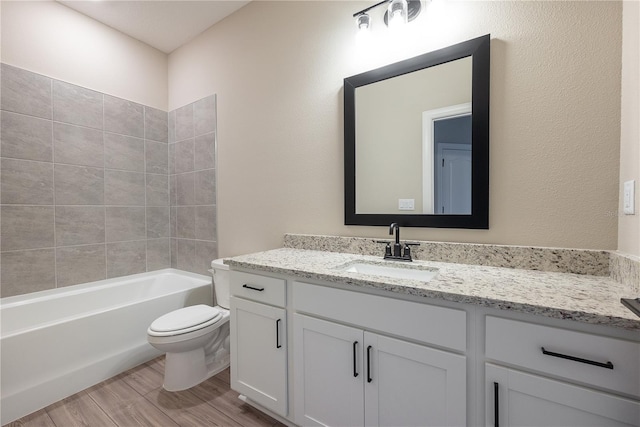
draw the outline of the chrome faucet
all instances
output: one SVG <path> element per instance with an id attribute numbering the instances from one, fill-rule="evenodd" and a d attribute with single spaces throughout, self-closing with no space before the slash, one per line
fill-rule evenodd
<path id="1" fill-rule="evenodd" d="M 393 251 L 390 242 L 382 241 L 377 242 L 380 243 L 386 243 L 384 259 L 387 259 L 403 261 L 412 261 L 411 251 L 410 246 L 415 245 L 419 245 L 419 243 L 411 243 L 405 242 L 404 249 L 400 242 L 400 226 L 396 223 L 392 223 L 389 228 L 389 235 L 395 235 L 395 242 L 393 245 Z"/>

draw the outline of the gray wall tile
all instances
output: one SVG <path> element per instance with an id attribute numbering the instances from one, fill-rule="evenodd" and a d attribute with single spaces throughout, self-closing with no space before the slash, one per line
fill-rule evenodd
<path id="1" fill-rule="evenodd" d="M 53 162 L 52 135 L 52 121 L 29 116 L 2 111 L 1 113 L 0 136 L 0 152 L 3 157 L 18 158 L 23 159 Z"/>
<path id="2" fill-rule="evenodd" d="M 106 218 L 106 242 L 141 240 L 146 238 L 145 221 L 145 207 L 121 207 L 109 206 L 105 208 Z"/>
<path id="3" fill-rule="evenodd" d="M 177 243 L 178 239 L 172 238 L 171 241 L 171 267 L 173 268 L 177 268 Z"/>
<path id="4" fill-rule="evenodd" d="M 169 193 L 170 205 L 172 206 L 176 206 L 177 204 L 177 175 L 169 175 Z"/>
<path id="5" fill-rule="evenodd" d="M 175 135 L 175 118 L 176 114 L 175 110 L 168 113 L 168 142 L 171 143 L 176 142 Z"/>
<path id="6" fill-rule="evenodd" d="M 215 133 L 210 133 L 208 134 L 202 135 L 195 138 L 194 151 L 195 151 L 194 170 L 212 169 L 216 167 L 215 150 Z"/>
<path id="7" fill-rule="evenodd" d="M 98 168 L 55 164 L 54 168 L 55 186 L 55 196 L 56 204 L 61 205 L 100 205 L 104 204 L 104 169 Z"/>
<path id="8" fill-rule="evenodd" d="M 197 136 L 212 132 L 216 130 L 216 95 L 207 97 L 193 103 L 194 125 L 194 136 Z"/>
<path id="9" fill-rule="evenodd" d="M 184 173 L 182 174 L 176 175 L 177 188 L 177 206 L 195 205 L 195 173 Z"/>
<path id="10" fill-rule="evenodd" d="M 113 243 L 107 244 L 107 278 L 118 277 L 132 274 L 141 273 L 146 271 L 146 242 L 144 241 L 137 241 Z"/>
<path id="11" fill-rule="evenodd" d="M 98 129 L 103 129 L 103 95 L 98 92 L 78 86 L 56 80 L 54 80 L 53 87 L 53 120 Z"/>
<path id="12" fill-rule="evenodd" d="M 1 162 L 0 184 L 1 204 L 8 204 L 52 205 L 54 200 L 53 197 L 53 164 L 27 160 L 7 159 L 3 158 Z"/>
<path id="13" fill-rule="evenodd" d="M 194 270 L 191 271 L 205 275 L 211 275 L 208 271 L 211 267 L 211 261 L 218 258 L 217 243 L 209 241 L 195 241 L 195 251 Z"/>
<path id="14" fill-rule="evenodd" d="M 2 284 L 0 296 L 1 298 L 56 288 L 55 267 L 55 257 L 53 249 L 39 249 L 35 250 L 8 252 L 1 253 L 1 280 Z"/>
<path id="15" fill-rule="evenodd" d="M 168 175 L 160 174 L 146 174 L 146 206 L 169 206 L 169 179 Z"/>
<path id="16" fill-rule="evenodd" d="M 151 107 L 145 106 L 144 109 L 144 127 L 145 131 L 144 135 L 145 139 L 168 143 L 168 113 Z"/>
<path id="17" fill-rule="evenodd" d="M 181 141 L 185 139 L 192 138 L 194 137 L 194 127 L 193 104 L 190 104 L 179 108 L 175 110 L 175 135 L 176 141 Z"/>
<path id="18" fill-rule="evenodd" d="M 194 170 L 194 139 L 188 139 L 175 144 L 175 173 L 179 173 L 190 172 Z"/>
<path id="19" fill-rule="evenodd" d="M 101 280 L 106 278 L 106 251 L 104 243 L 97 245 L 88 245 L 68 247 L 61 247 L 56 249 L 57 287 L 66 286 Z"/>
<path id="20" fill-rule="evenodd" d="M 54 157 L 56 163 L 60 163 L 100 167 L 104 167 L 104 153 L 103 132 L 100 130 L 54 122 L 53 129 Z"/>
<path id="21" fill-rule="evenodd" d="M 168 173 L 170 174 L 174 174 L 176 173 L 175 168 L 175 159 L 176 145 L 175 143 L 172 143 L 168 144 Z"/>
<path id="22" fill-rule="evenodd" d="M 195 258 L 196 254 L 195 249 L 195 240 L 177 239 L 177 262 L 176 264 L 178 269 L 189 271 L 194 271 L 196 263 Z"/>
<path id="23" fill-rule="evenodd" d="M 145 157 L 146 173 L 158 173 L 167 174 L 169 166 L 168 163 L 168 145 L 164 143 L 160 143 L 147 140 L 145 143 Z"/>
<path id="24" fill-rule="evenodd" d="M 150 271 L 167 268 L 171 268 L 171 254 L 170 243 L 171 239 L 167 238 L 161 238 L 159 239 L 151 239 L 147 240 L 147 271 Z"/>
<path id="25" fill-rule="evenodd" d="M 1 64 L 0 73 L 0 108 L 4 110 L 38 117 L 48 119 L 52 119 L 52 80 L 47 77 L 5 64 Z"/>
<path id="26" fill-rule="evenodd" d="M 145 149 L 144 140 L 139 138 L 104 132 L 104 168 L 117 169 L 132 171 L 144 172 L 145 164 Z"/>
<path id="27" fill-rule="evenodd" d="M 173 206 L 171 208 L 170 217 L 171 237 L 177 237 L 177 207 Z"/>
<path id="28" fill-rule="evenodd" d="M 1 206 L 1 223 L 0 232 L 2 237 L 1 246 L 1 251 L 7 251 L 27 249 L 48 248 L 54 246 L 54 206 Z"/>
<path id="29" fill-rule="evenodd" d="M 105 205 L 145 206 L 145 173 L 111 170 L 106 169 L 105 172 Z"/>
<path id="30" fill-rule="evenodd" d="M 184 207 L 177 207 L 176 237 L 184 239 L 195 239 L 195 206 L 186 206 Z"/>
<path id="31" fill-rule="evenodd" d="M 171 237 L 170 222 L 170 207 L 146 207 L 146 217 L 147 231 L 146 238 L 150 239 L 161 238 L 167 238 Z"/>
<path id="32" fill-rule="evenodd" d="M 206 170 L 195 172 L 195 205 L 211 205 L 216 203 L 216 178 L 214 169 Z"/>
<path id="33" fill-rule="evenodd" d="M 195 238 L 199 240 L 207 240 L 212 241 L 217 240 L 216 223 L 216 206 L 196 206 Z"/>
<path id="34" fill-rule="evenodd" d="M 105 243 L 105 208 L 102 206 L 56 206 L 55 211 L 55 228 L 56 246 L 62 246 L 101 243 Z"/>
<path id="35" fill-rule="evenodd" d="M 104 127 L 106 131 L 135 137 L 144 138 L 144 119 L 143 106 L 133 102 L 107 95 L 104 95 Z"/>

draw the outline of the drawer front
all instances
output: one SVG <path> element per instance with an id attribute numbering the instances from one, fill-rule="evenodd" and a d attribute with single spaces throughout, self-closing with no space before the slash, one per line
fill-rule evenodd
<path id="1" fill-rule="evenodd" d="M 279 307 L 285 307 L 286 303 L 286 284 L 285 280 L 260 275 L 241 272 L 231 271 L 230 277 L 231 285 L 231 295 Z"/>
<path id="2" fill-rule="evenodd" d="M 466 311 L 395 299 L 300 282 L 293 282 L 293 303 L 296 311 L 308 313 L 361 327 L 365 329 L 391 334 L 425 343 L 466 352 Z"/>
<path id="3" fill-rule="evenodd" d="M 486 357 L 495 360 L 560 377 L 640 397 L 640 343 L 523 322 L 487 316 L 486 321 Z"/>

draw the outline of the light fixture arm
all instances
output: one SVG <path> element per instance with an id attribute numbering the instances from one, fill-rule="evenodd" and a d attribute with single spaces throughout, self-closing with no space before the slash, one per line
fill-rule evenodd
<path id="1" fill-rule="evenodd" d="M 390 2 L 390 0 L 384 0 L 371 6 L 353 14 L 353 16 L 354 18 L 371 10 L 379 6 Z"/>

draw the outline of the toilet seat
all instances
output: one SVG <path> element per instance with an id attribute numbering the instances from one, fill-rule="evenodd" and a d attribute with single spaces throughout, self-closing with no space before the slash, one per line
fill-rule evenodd
<path id="1" fill-rule="evenodd" d="M 218 307 L 213 307 L 202 304 L 183 308 L 173 311 L 162 316 L 155 320 L 148 329 L 148 335 L 156 337 L 167 337 L 185 334 L 203 329 L 218 323 L 224 315 Z"/>

